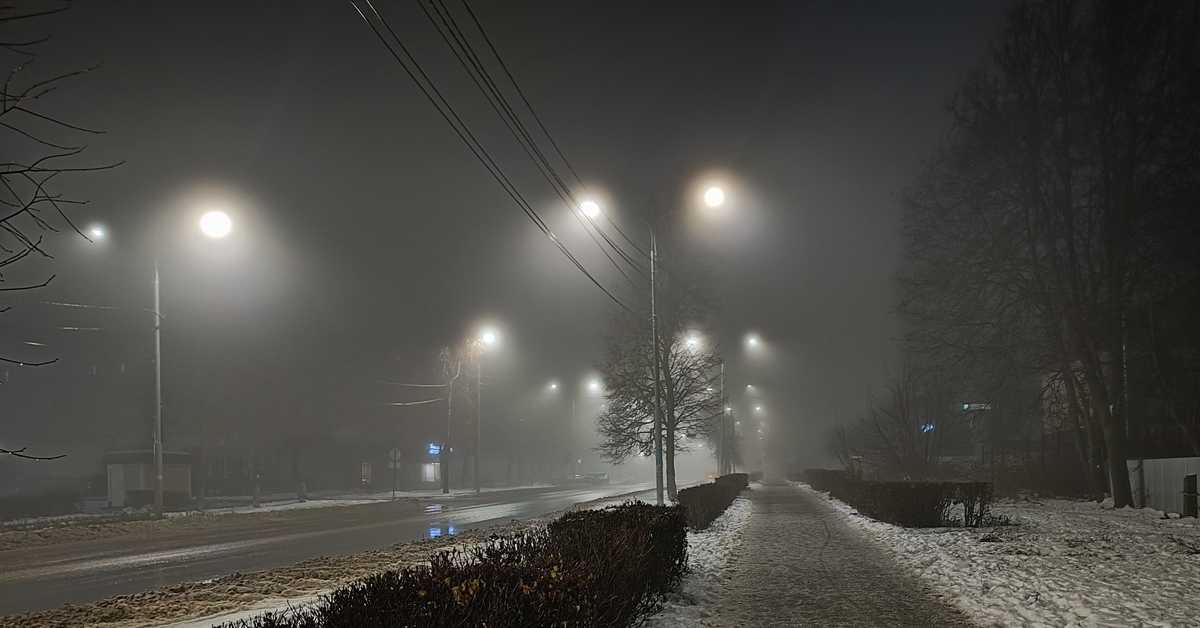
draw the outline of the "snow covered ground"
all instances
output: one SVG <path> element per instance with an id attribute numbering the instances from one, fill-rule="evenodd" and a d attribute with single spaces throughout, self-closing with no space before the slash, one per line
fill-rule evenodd
<path id="1" fill-rule="evenodd" d="M 653 628 L 670 628 L 700 625 L 700 619 L 708 614 L 706 607 L 709 592 L 715 583 L 723 577 L 725 567 L 733 551 L 741 541 L 741 532 L 751 513 L 751 502 L 744 496 L 739 498 L 719 517 L 706 530 L 688 533 L 688 563 L 690 571 L 684 578 L 679 591 L 669 596 L 661 612 L 649 618 L 644 625 Z"/>
<path id="2" fill-rule="evenodd" d="M 878 541 L 962 607 L 981 625 L 1080 628 L 1103 627 L 1179 627 L 1200 625 L 1200 524 L 1194 519 L 1167 518 L 1160 511 L 1112 508 L 1110 504 L 1061 500 L 1001 501 L 993 506 L 994 514 L 1007 516 L 1016 525 L 976 529 L 908 529 L 864 518 L 849 506 L 822 493 L 814 493 Z"/>
<path id="3" fill-rule="evenodd" d="M 741 497 L 705 531 L 688 533 L 688 554 L 689 572 L 681 584 L 680 590 L 668 597 L 662 611 L 650 618 L 644 625 L 653 628 L 672 628 L 686 626 L 698 626 L 700 618 L 706 613 L 704 603 L 713 584 L 722 577 L 723 570 L 733 550 L 740 541 L 740 532 L 750 515 L 751 505 L 747 498 Z M 221 623 L 251 618 L 268 611 L 279 612 L 289 607 L 314 603 L 328 590 L 285 598 L 266 599 L 238 610 L 192 619 L 160 624 L 158 628 L 207 628 Z M 652 491 L 634 496 L 643 500 L 652 499 Z M 615 501 L 594 504 L 595 507 L 619 502 Z M 543 522 L 553 517 L 544 517 Z"/>

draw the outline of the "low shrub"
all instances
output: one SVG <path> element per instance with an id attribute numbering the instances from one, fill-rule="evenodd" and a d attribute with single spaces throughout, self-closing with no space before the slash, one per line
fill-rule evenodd
<path id="1" fill-rule="evenodd" d="M 748 481 L 752 482 L 759 481 L 763 480 L 763 471 L 755 471 L 748 474 Z"/>
<path id="2" fill-rule="evenodd" d="M 802 474 L 803 481 L 810 485 L 814 490 L 823 491 L 831 491 L 834 482 L 843 479 L 848 478 L 848 474 L 843 470 L 815 469 L 805 469 Z"/>
<path id="3" fill-rule="evenodd" d="M 741 491 L 747 487 L 746 474 L 732 474 L 719 477 L 715 482 L 687 488 L 678 492 L 679 504 L 685 508 L 688 527 L 693 530 L 701 530 L 706 528 L 730 506 Z"/>
<path id="4" fill-rule="evenodd" d="M 324 597 L 316 604 L 227 624 L 226 628 L 338 628 L 484 626 L 499 628 L 535 626 L 626 627 L 659 610 L 663 595 L 680 580 L 686 568 L 686 522 L 683 508 L 629 503 L 603 510 L 571 512 L 551 523 L 544 531 L 510 538 L 493 537 L 492 541 L 469 549 L 444 552 L 433 556 L 429 565 L 390 570 L 355 582 Z"/>
<path id="5" fill-rule="evenodd" d="M 988 511 L 992 496 L 992 485 L 984 482 L 957 483 L 953 482 L 879 482 L 852 480 L 844 477 L 832 479 L 830 495 L 854 507 L 862 514 L 877 520 L 907 527 L 937 527 L 949 525 L 980 526 L 988 520 Z M 950 507 L 955 504 L 962 505 L 962 518 L 952 514 Z"/>
<path id="6" fill-rule="evenodd" d="M 737 486 L 739 490 L 748 488 L 749 484 L 749 474 L 745 473 L 731 473 L 717 477 L 714 481 L 717 483 L 728 483 Z"/>

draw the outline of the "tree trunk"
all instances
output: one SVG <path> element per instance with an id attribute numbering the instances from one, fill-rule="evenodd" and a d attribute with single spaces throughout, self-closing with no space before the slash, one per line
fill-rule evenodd
<path id="1" fill-rule="evenodd" d="M 207 480 L 210 473 L 209 438 L 209 420 L 206 414 L 203 422 L 201 456 L 199 474 L 197 481 L 198 496 L 197 497 L 197 510 L 202 513 L 205 512 L 206 506 L 205 500 L 207 488 Z"/>
<path id="2" fill-rule="evenodd" d="M 439 469 L 441 476 L 442 494 L 448 494 L 450 489 L 449 476 L 449 442 L 451 425 L 452 409 L 452 389 L 453 379 L 446 384 L 447 414 L 444 435 L 438 455 L 439 461 Z"/>
<path id="3" fill-rule="evenodd" d="M 670 499 L 676 501 L 678 500 L 678 492 L 676 482 L 676 475 L 674 463 L 675 444 L 675 431 L 673 422 L 666 422 L 664 440 L 664 471 L 667 494 Z"/>
<path id="4" fill-rule="evenodd" d="M 293 439 L 292 444 L 292 469 L 293 479 L 296 486 L 297 500 L 301 502 L 307 502 L 307 497 L 306 486 L 302 477 L 300 459 L 300 444 L 298 439 Z"/>

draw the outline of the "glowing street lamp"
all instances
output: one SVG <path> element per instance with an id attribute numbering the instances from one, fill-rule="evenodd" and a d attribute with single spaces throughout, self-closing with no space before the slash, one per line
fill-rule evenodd
<path id="1" fill-rule="evenodd" d="M 161 354 L 161 326 L 163 318 L 160 303 L 160 279 L 157 256 L 154 262 L 154 274 L 153 279 L 154 297 L 155 369 L 155 381 L 156 385 L 155 400 L 154 458 L 155 468 L 155 513 L 157 518 L 162 518 L 164 506 L 164 480 L 163 457 L 162 417 Z M 200 228 L 203 233 L 211 238 L 222 238 L 230 232 L 232 223 L 228 215 L 219 211 L 212 211 L 205 214 L 200 221 Z M 103 228 L 93 227 L 93 234 L 98 228 L 103 238 Z"/>
<path id="2" fill-rule="evenodd" d="M 483 357 L 487 348 L 496 344 L 500 338 L 493 329 L 483 329 L 479 336 L 479 340 L 482 344 L 482 351 L 479 358 L 479 364 L 477 370 L 477 412 L 474 475 L 474 489 L 477 493 L 481 491 L 480 476 L 480 456 L 482 413 L 482 381 Z M 552 390 L 557 385 L 552 383 Z"/>
<path id="3" fill-rule="evenodd" d="M 648 229 L 650 237 L 650 274 L 651 345 L 654 349 L 653 354 L 653 436 L 655 455 L 656 505 L 663 505 L 664 501 L 662 412 L 660 394 L 660 376 L 661 368 L 659 350 L 659 332 L 656 295 L 657 287 L 657 244 L 654 226 L 647 220 L 642 218 Z M 717 207 L 724 203 L 725 193 L 721 188 L 714 186 L 707 189 L 704 194 L 704 201 L 710 207 Z M 599 205 L 592 200 L 581 202 L 578 209 L 591 220 L 601 213 Z M 699 345 L 699 338 L 696 338 L 693 348 Z"/>
<path id="4" fill-rule="evenodd" d="M 219 211 L 210 211 L 202 216 L 200 223 L 200 227 L 203 233 L 212 238 L 222 238 L 229 234 L 232 227 L 232 223 L 230 218 L 226 213 Z"/>
<path id="5" fill-rule="evenodd" d="M 724 191 L 720 188 L 715 186 L 707 189 L 704 194 L 704 202 L 710 207 L 717 207 L 723 204 L 725 199 Z"/>

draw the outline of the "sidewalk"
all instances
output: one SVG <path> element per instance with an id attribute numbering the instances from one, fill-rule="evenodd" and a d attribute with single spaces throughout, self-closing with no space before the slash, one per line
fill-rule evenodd
<path id="1" fill-rule="evenodd" d="M 743 532 L 743 539 L 725 571 L 726 578 L 710 592 L 710 615 L 702 624 L 721 627 L 808 626 L 882 627 L 887 626 L 954 627 L 973 626 L 964 614 L 938 599 L 927 586 L 888 556 L 869 538 L 843 521 L 834 511 L 796 486 L 768 486 L 755 484 L 750 492 L 752 514 Z"/>

